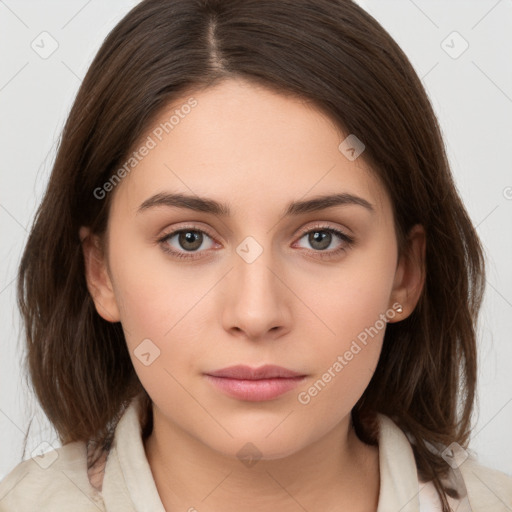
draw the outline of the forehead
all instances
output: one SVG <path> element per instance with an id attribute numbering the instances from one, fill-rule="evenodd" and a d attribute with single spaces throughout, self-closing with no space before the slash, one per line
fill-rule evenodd
<path id="1" fill-rule="evenodd" d="M 134 214 L 142 202 L 150 196 L 160 192 L 178 192 L 215 198 L 230 204 L 233 214 L 279 208 L 293 200 L 329 193 L 340 192 L 362 196 L 375 205 L 377 211 L 389 209 L 389 201 L 379 181 L 361 156 L 351 161 L 339 147 L 348 135 L 310 101 L 282 94 L 246 81 L 230 79 L 212 87 L 190 93 L 176 99 L 159 112 L 150 127 L 138 141 L 125 168 L 129 170 L 115 190 L 116 202 L 122 202 L 126 210 Z"/>

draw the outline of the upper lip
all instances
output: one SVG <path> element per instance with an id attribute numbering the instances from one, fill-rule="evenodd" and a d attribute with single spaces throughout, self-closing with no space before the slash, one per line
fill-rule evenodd
<path id="1" fill-rule="evenodd" d="M 237 365 L 206 373 L 211 376 L 245 380 L 255 380 L 275 378 L 287 378 L 300 377 L 305 375 L 293 371 L 286 368 L 274 365 L 266 365 L 255 368 L 244 365 Z"/>

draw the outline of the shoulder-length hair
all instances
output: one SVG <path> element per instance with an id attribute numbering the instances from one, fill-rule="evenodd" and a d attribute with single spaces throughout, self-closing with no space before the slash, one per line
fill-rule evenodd
<path id="1" fill-rule="evenodd" d="M 416 308 L 407 319 L 387 325 L 379 364 L 366 390 L 351 412 L 359 438 L 376 445 L 375 413 L 385 414 L 414 438 L 413 448 L 421 478 L 434 481 L 445 511 L 449 511 L 442 479 L 449 469 L 436 448 L 456 442 L 465 448 L 469 439 L 476 380 L 476 321 L 484 289 L 484 255 L 479 239 L 454 185 L 437 119 L 420 80 L 403 51 L 375 19 L 350 0 L 146 0 L 134 7 L 108 35 L 86 74 L 66 122 L 46 192 L 36 214 L 21 262 L 17 283 L 18 301 L 26 332 L 28 370 L 37 397 L 63 443 L 82 440 L 107 450 L 119 415 L 134 396 L 141 394 L 145 402 L 144 437 L 151 432 L 150 400 L 132 366 L 120 323 L 109 323 L 99 316 L 87 288 L 79 231 L 80 226 L 88 226 L 99 236 L 105 233 L 112 193 L 100 200 L 94 192 L 108 182 L 163 108 L 185 92 L 199 90 L 229 77 L 241 77 L 283 93 L 306 98 L 327 113 L 346 133 L 354 133 L 366 146 L 363 155 L 391 197 L 399 251 L 403 251 L 406 234 L 415 223 L 423 225 L 427 233 L 425 286 Z"/>

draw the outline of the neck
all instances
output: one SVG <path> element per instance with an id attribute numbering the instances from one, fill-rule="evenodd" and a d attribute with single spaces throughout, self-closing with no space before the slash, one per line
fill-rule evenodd
<path id="1" fill-rule="evenodd" d="M 220 511 L 226 512 L 239 511 L 242 502 L 250 512 L 295 512 L 301 509 L 331 511 L 347 509 L 353 511 L 375 511 L 378 505 L 379 485 L 379 469 L 378 448 L 369 446 L 360 441 L 351 426 L 350 415 L 324 436 L 289 456 L 271 460 L 258 460 L 252 464 L 245 464 L 238 459 L 219 453 L 192 436 L 163 416 L 153 407 L 153 432 L 145 441 L 146 454 L 162 503 L 167 511 L 178 510 L 209 512 Z"/>

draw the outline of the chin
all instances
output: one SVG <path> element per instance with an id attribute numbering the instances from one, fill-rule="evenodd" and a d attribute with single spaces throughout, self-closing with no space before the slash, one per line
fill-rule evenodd
<path id="1" fill-rule="evenodd" d="M 297 431 L 292 428 L 284 429 L 278 435 L 277 430 L 282 428 L 279 427 L 269 435 L 267 434 L 276 428 L 276 424 L 273 424 L 272 428 L 261 430 L 255 429 L 254 427 L 241 430 L 237 432 L 228 428 L 233 437 L 224 436 L 213 439 L 202 438 L 203 443 L 224 456 L 238 459 L 249 467 L 251 466 L 251 461 L 266 460 L 268 461 L 282 459 L 290 456 L 300 451 L 309 444 L 314 441 L 314 436 L 303 438 L 298 438 Z"/>

